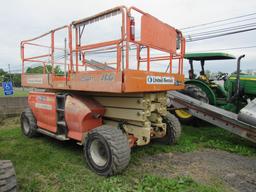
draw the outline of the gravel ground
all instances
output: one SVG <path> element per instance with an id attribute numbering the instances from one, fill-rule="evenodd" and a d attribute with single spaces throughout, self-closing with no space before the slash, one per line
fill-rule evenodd
<path id="1" fill-rule="evenodd" d="M 202 149 L 204 150 L 194 152 L 184 153 L 170 153 L 160 154 L 144 158 L 139 162 L 140 166 L 133 167 L 136 169 L 143 172 L 148 173 L 155 175 L 164 177 L 171 178 L 179 176 L 189 176 L 196 181 L 201 183 L 208 184 L 216 185 L 221 183 L 223 185 L 227 187 L 227 191 L 256 192 L 256 157 L 248 157 L 230 153 L 224 151 L 207 149 Z"/>

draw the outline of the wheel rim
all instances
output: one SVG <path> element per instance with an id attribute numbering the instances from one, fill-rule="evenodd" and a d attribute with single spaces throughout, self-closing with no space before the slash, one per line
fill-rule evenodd
<path id="1" fill-rule="evenodd" d="M 26 119 L 27 118 L 23 119 L 23 128 L 26 135 L 29 131 L 30 129 L 30 128 L 28 120 Z"/>
<path id="2" fill-rule="evenodd" d="M 107 150 L 105 146 L 100 140 L 96 139 L 92 141 L 90 147 L 90 152 L 91 158 L 97 166 L 98 166 L 102 167 L 106 165 L 108 157 L 107 152 Z"/>
<path id="3" fill-rule="evenodd" d="M 184 110 L 180 109 L 181 110 L 175 110 L 176 115 L 180 118 L 185 119 L 191 118 L 193 116 L 191 114 Z"/>

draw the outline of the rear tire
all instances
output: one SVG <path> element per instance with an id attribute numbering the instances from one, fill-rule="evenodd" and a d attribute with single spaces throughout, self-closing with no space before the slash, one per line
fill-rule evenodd
<path id="1" fill-rule="evenodd" d="M 204 102 L 205 103 L 209 103 L 209 100 L 205 92 L 200 88 L 195 85 L 190 84 L 186 84 L 185 87 L 185 89 L 180 92 L 182 93 L 200 101 Z M 190 124 L 196 122 L 198 119 L 187 112 L 187 110 L 179 109 L 181 110 L 175 110 L 175 115 L 179 118 L 180 122 L 186 124 Z"/>
<path id="2" fill-rule="evenodd" d="M 163 122 L 166 123 L 166 135 L 162 138 L 156 140 L 164 144 L 171 145 L 177 143 L 180 137 L 182 129 L 179 121 L 177 117 L 174 115 L 168 112 L 166 116 L 163 117 Z"/>
<path id="3" fill-rule="evenodd" d="M 33 137 L 37 135 L 37 125 L 36 120 L 33 114 L 31 109 L 29 108 L 27 108 L 23 111 L 25 112 L 22 112 L 20 120 L 21 122 L 21 126 L 23 134 L 28 137 Z"/>
<path id="4" fill-rule="evenodd" d="M 98 174 L 104 176 L 111 176 L 116 174 L 120 172 L 127 167 L 130 159 L 130 152 L 131 150 L 128 143 L 128 139 L 121 129 L 115 128 L 110 127 L 105 125 L 103 125 L 94 129 L 89 133 L 85 139 L 84 148 L 84 155 L 88 165 L 90 168 L 92 170 Z"/>
<path id="5" fill-rule="evenodd" d="M 0 191 L 3 192 L 16 192 L 17 190 L 17 184 L 16 179 L 15 170 L 11 161 L 9 160 L 0 160 Z"/>

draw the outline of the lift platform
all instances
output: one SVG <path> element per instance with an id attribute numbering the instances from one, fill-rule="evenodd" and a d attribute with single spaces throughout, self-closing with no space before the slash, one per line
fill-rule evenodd
<path id="1" fill-rule="evenodd" d="M 244 138 L 254 143 L 256 143 L 256 126 L 247 123 L 239 120 L 239 115 L 214 106 L 208 104 L 176 91 L 169 91 L 168 96 L 170 100 L 170 104 L 176 109 L 186 109 L 189 113 L 198 118 L 224 129 L 228 131 Z"/>
<path id="2" fill-rule="evenodd" d="M 22 75 L 22 85 L 25 87 L 34 87 L 55 90 L 119 93 L 158 92 L 170 90 L 180 90 L 184 88 L 183 60 L 185 49 L 185 40 L 180 31 L 159 20 L 153 16 L 134 7 L 120 6 L 100 13 L 90 17 L 72 22 L 71 24 L 60 27 L 35 38 L 27 40 L 21 41 Z M 38 71 L 34 68 L 42 69 Z"/>

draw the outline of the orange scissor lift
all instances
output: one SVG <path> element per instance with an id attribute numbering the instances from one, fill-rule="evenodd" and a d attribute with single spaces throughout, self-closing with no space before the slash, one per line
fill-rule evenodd
<path id="1" fill-rule="evenodd" d="M 27 87 L 38 88 L 38 92 L 30 92 L 28 99 L 29 107 L 21 114 L 21 124 L 23 133 L 29 137 L 42 133 L 60 140 L 75 140 L 84 146 L 84 155 L 90 168 L 98 174 L 107 176 L 115 174 L 121 171 L 128 165 L 130 157 L 130 147 L 148 144 L 153 139 L 158 139 L 167 144 L 176 143 L 180 133 L 180 125 L 178 120 L 168 112 L 166 107 L 167 101 L 166 91 L 171 90 L 180 90 L 184 88 L 183 59 L 185 48 L 185 41 L 180 31 L 160 21 L 154 17 L 134 7 L 127 8 L 123 5 L 81 20 L 75 21 L 69 25 L 61 27 L 35 38 L 21 42 L 22 74 L 22 86 Z M 117 36 L 112 37 L 113 33 L 108 30 L 111 28 L 117 28 Z M 113 21 L 113 25 L 107 21 L 111 18 L 119 18 Z M 99 23 L 108 25 L 100 28 L 95 26 Z M 59 36 L 64 34 L 65 38 Z M 113 39 L 104 40 L 109 37 Z"/>

